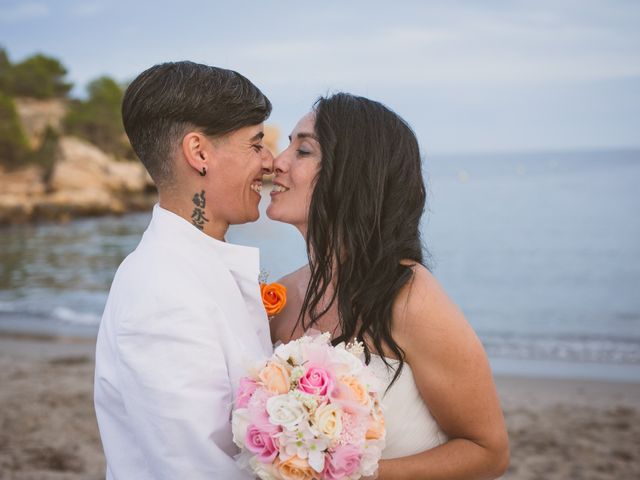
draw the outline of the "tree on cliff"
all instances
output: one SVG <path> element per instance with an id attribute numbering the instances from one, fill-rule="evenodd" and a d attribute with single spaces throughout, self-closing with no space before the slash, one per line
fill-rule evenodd
<path id="1" fill-rule="evenodd" d="M 8 86 L 9 76 L 11 68 L 11 64 L 7 53 L 5 49 L 0 47 L 0 92 L 7 92 Z"/>
<path id="2" fill-rule="evenodd" d="M 52 173 L 58 156 L 60 135 L 59 132 L 49 125 L 45 129 L 40 147 L 30 152 L 25 158 L 27 162 L 40 166 L 42 170 L 42 174 L 44 182 L 48 182 Z"/>
<path id="3" fill-rule="evenodd" d="M 9 66 L 5 81 L 7 85 L 6 91 L 14 96 L 30 97 L 42 99 L 58 97 L 65 97 L 73 85 L 64 81 L 67 71 L 65 67 L 57 59 L 41 54 L 36 54 L 26 59 L 19 63 Z M 6 63 L 9 63 L 7 58 Z"/>
<path id="4" fill-rule="evenodd" d="M 22 161 L 29 150 L 29 145 L 23 130 L 12 98 L 0 91 L 0 164 L 10 167 L 15 167 Z"/>
<path id="5" fill-rule="evenodd" d="M 122 87 L 115 81 L 109 77 L 104 76 L 92 81 L 88 86 L 89 98 L 85 101 L 76 100 L 72 102 L 64 122 L 65 128 L 68 133 L 74 134 L 93 143 L 102 149 L 119 157 L 126 158 L 133 158 L 133 153 L 125 134 L 120 112 L 121 104 L 124 93 Z"/>

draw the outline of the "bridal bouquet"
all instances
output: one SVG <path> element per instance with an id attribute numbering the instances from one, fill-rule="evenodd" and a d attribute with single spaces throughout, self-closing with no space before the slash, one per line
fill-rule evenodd
<path id="1" fill-rule="evenodd" d="M 236 459 L 243 468 L 249 468 L 262 480 L 282 479 L 291 480 L 323 480 L 354 479 L 374 474 L 384 445 L 385 429 L 379 400 L 381 384 L 362 360 L 363 345 L 357 344 L 331 346 L 329 333 L 313 337 L 307 336 L 277 347 L 271 358 L 257 366 L 253 372 L 241 379 L 232 418 L 233 437 L 241 452 Z"/>

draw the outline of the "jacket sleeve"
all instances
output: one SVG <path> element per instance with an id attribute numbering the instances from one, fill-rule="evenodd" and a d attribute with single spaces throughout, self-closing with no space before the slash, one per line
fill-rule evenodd
<path id="1" fill-rule="evenodd" d="M 232 393 L 223 346 L 226 320 L 218 308 L 197 309 L 184 302 L 184 306 L 154 312 L 153 318 L 142 314 L 124 316 L 116 335 L 117 367 L 121 393 L 132 423 L 131 428 L 142 450 L 149 468 L 156 479 L 169 479 L 188 478 L 193 480 L 218 478 L 233 479 L 245 479 L 252 478 L 249 474 L 238 469 L 233 459 L 236 449 L 232 442 L 230 420 Z"/>

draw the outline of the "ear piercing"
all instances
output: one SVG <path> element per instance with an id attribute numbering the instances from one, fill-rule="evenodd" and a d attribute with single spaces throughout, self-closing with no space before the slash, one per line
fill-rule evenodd
<path id="1" fill-rule="evenodd" d="M 202 167 L 202 171 L 198 173 L 201 175 L 200 176 L 204 177 L 206 174 L 206 167 Z"/>

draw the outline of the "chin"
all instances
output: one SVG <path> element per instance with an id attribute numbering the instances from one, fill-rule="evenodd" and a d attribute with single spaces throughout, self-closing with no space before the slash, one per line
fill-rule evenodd
<path id="1" fill-rule="evenodd" d="M 287 221 L 286 216 L 283 216 L 280 212 L 279 213 L 277 208 L 273 208 L 269 206 L 266 211 L 266 214 L 268 218 L 274 221 L 276 221 L 286 223 L 291 223 Z"/>
<path id="2" fill-rule="evenodd" d="M 244 222 L 247 223 L 254 222 L 258 220 L 260 216 L 259 210 L 257 209 L 256 208 L 255 212 L 252 212 L 247 215 L 247 220 Z"/>
<path id="3" fill-rule="evenodd" d="M 229 223 L 231 225 L 239 225 L 254 222 L 258 220 L 260 216 L 259 210 L 256 207 L 255 211 L 246 211 L 241 214 L 235 216 Z"/>
<path id="4" fill-rule="evenodd" d="M 273 204 L 271 204 L 267 207 L 266 212 L 266 214 L 269 219 L 278 221 L 277 209 L 274 213 L 274 211 Z"/>

